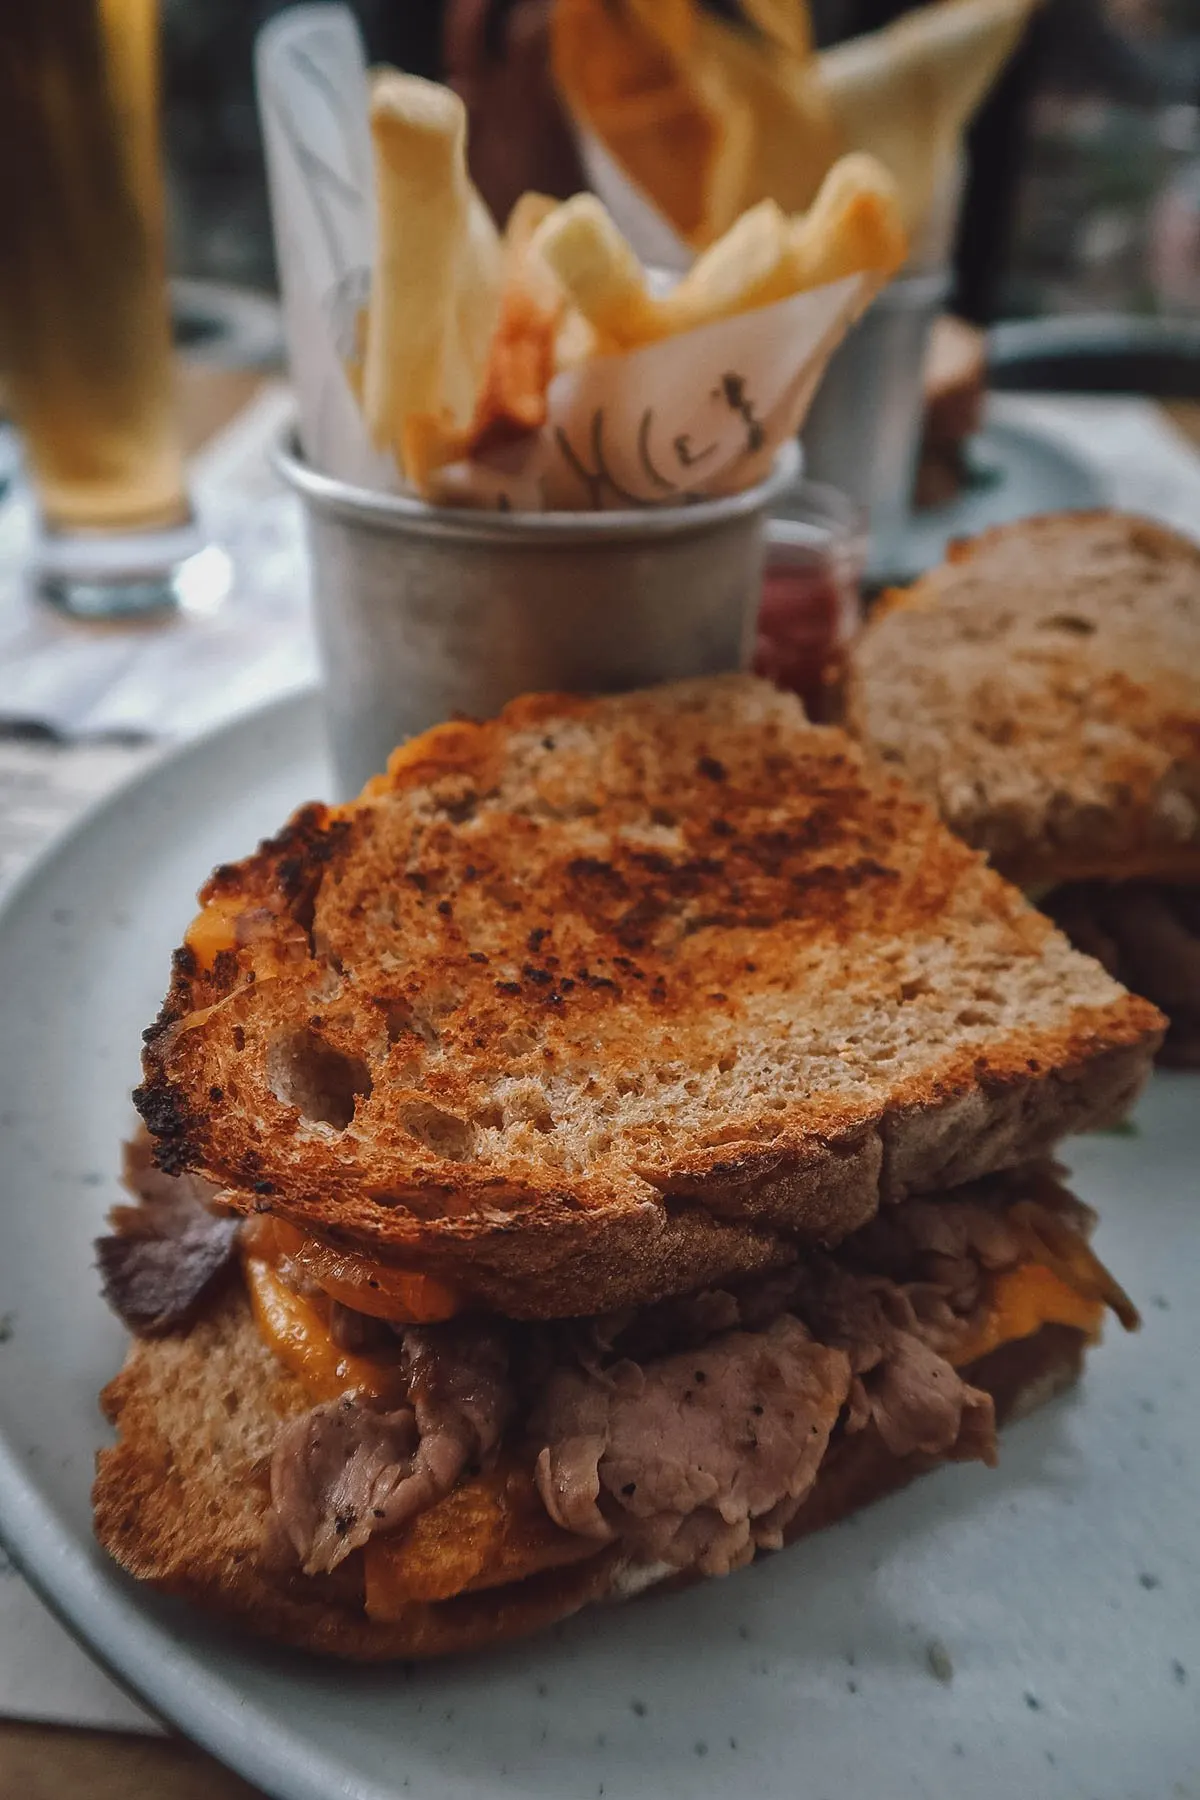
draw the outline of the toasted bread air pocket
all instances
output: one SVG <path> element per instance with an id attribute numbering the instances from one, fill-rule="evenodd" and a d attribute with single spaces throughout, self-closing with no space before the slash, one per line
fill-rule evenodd
<path id="1" fill-rule="evenodd" d="M 272 1093 L 282 1104 L 296 1108 L 305 1123 L 325 1125 L 337 1131 L 344 1131 L 353 1119 L 357 1100 L 370 1096 L 373 1084 L 369 1066 L 363 1057 L 350 1055 L 330 1044 L 319 1032 L 307 1027 L 276 1032 L 266 1053 L 265 1076 Z"/>

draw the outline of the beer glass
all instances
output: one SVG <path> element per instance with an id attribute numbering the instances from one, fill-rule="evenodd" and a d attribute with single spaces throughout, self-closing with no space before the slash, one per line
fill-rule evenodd
<path id="1" fill-rule="evenodd" d="M 37 498 L 40 524 L 32 572 L 37 590 L 71 614 L 100 618 L 126 617 L 174 606 L 215 567 L 203 550 L 189 510 L 175 405 L 165 268 L 164 207 L 158 136 L 158 0 L 23 0 L 5 7 L 0 36 L 0 364 Z"/>

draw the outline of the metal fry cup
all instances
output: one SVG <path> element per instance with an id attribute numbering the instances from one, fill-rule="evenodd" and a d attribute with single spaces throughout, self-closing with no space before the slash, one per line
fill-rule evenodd
<path id="1" fill-rule="evenodd" d="M 836 351 L 803 428 L 806 468 L 812 479 L 841 489 L 866 509 L 870 521 L 872 568 L 885 573 L 896 567 L 895 552 L 910 517 L 924 408 L 924 368 L 930 332 L 951 286 L 947 273 L 903 275 L 885 289 Z"/>
<path id="2" fill-rule="evenodd" d="M 785 444 L 768 478 L 750 490 L 682 506 L 618 512 L 499 512 L 431 507 L 414 498 L 355 487 L 310 468 L 289 430 L 275 447 L 274 467 L 303 501 L 312 570 L 314 609 L 324 674 L 326 714 L 337 786 L 343 799 L 355 795 L 400 741 L 456 714 L 485 719 L 526 691 L 610 692 L 748 667 L 753 652 L 765 549 L 765 517 L 773 501 L 797 479 L 799 456 L 794 444 Z"/>
<path id="3" fill-rule="evenodd" d="M 965 176 L 965 164 L 960 156 L 945 170 L 924 223 L 914 235 L 909 261 L 877 298 L 834 353 L 802 429 L 807 478 L 838 488 L 867 510 L 870 530 L 869 570 L 876 580 L 905 569 L 904 538 L 909 523 L 924 413 L 924 371 L 930 332 L 950 293 L 952 252 Z"/>

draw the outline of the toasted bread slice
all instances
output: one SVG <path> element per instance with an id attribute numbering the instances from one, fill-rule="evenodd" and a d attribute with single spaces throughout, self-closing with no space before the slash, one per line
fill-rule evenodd
<path id="1" fill-rule="evenodd" d="M 253 1323 L 243 1287 L 232 1283 L 222 1298 L 185 1336 L 134 1341 L 123 1371 L 105 1388 L 101 1403 L 120 1431 L 117 1444 L 100 1452 L 93 1496 L 97 1539 L 132 1575 L 203 1606 L 244 1618 L 259 1634 L 297 1647 L 351 1658 L 380 1659 L 451 1654 L 527 1633 L 568 1615 L 609 1588 L 611 1556 L 603 1550 L 582 1564 L 554 1568 L 507 1588 L 468 1593 L 438 1604 L 414 1602 L 409 1616 L 397 1623 L 372 1622 L 364 1611 L 361 1555 L 331 1576 L 312 1577 L 275 1570 L 268 1551 L 269 1458 L 281 1420 L 312 1405 L 310 1395 L 274 1360 Z"/>
<path id="2" fill-rule="evenodd" d="M 923 450 L 943 452 L 960 449 L 965 439 L 979 431 L 982 422 L 986 388 L 986 333 L 948 312 L 935 318 L 930 334 L 923 373 L 924 399 Z"/>
<path id="3" fill-rule="evenodd" d="M 148 1046 L 138 1103 L 168 1170 L 202 1169 L 243 1209 L 275 1210 L 324 1239 L 437 1275 L 510 1316 L 553 1316 L 642 1302 L 779 1259 L 781 1234 L 837 1241 L 887 1199 L 955 1184 L 1038 1155 L 1065 1133 L 1118 1116 L 1138 1090 L 1161 1032 L 1161 1016 L 1077 952 L 902 785 L 871 773 L 843 733 L 808 725 L 796 700 L 748 677 L 727 677 L 609 699 L 525 698 L 489 725 L 447 724 L 404 747 L 360 801 L 338 811 L 309 807 L 253 857 L 212 876 Z"/>
<path id="4" fill-rule="evenodd" d="M 238 1620 L 258 1634 L 294 1647 L 361 1660 L 431 1657 L 478 1649 L 539 1630 L 597 1600 L 624 1597 L 664 1575 L 679 1586 L 674 1570 L 631 1571 L 611 1545 L 570 1566 L 551 1568 L 521 1581 L 440 1601 L 414 1602 L 403 1618 L 379 1623 L 365 1613 L 361 1553 L 325 1579 L 278 1573 L 264 1554 L 269 1497 L 267 1463 L 280 1419 L 310 1404 L 300 1384 L 281 1371 L 255 1330 L 241 1288 L 234 1287 L 186 1336 L 135 1342 L 123 1371 L 105 1390 L 104 1404 L 119 1433 L 118 1442 L 100 1453 L 94 1495 L 96 1533 L 101 1543 L 131 1574 L 169 1592 Z M 838 1519 L 935 1465 L 928 1456 L 893 1457 L 871 1427 L 831 1448 L 812 1493 L 789 1530 L 789 1540 Z M 1086 1341 L 1082 1331 L 1046 1325 L 1031 1336 L 1002 1347 L 964 1371 L 971 1383 L 994 1393 L 1001 1422 L 1073 1381 L 1081 1367 Z"/>
<path id="5" fill-rule="evenodd" d="M 908 589 L 887 597 L 852 653 L 847 696 L 847 723 L 880 763 L 909 779 L 960 836 L 986 853 L 1010 879 L 1031 887 L 1095 878 L 1200 881 L 1200 546 L 1149 520 L 1104 511 L 1035 518 L 998 528 L 952 548 L 947 561 Z"/>

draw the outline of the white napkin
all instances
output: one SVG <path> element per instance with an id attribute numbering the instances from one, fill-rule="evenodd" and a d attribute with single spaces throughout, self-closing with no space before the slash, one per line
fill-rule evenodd
<path id="1" fill-rule="evenodd" d="M 76 1726 L 155 1733 L 162 1728 L 119 1689 L 72 1639 L 35 1597 L 0 1550 L 0 1714 L 15 1718 Z"/>

